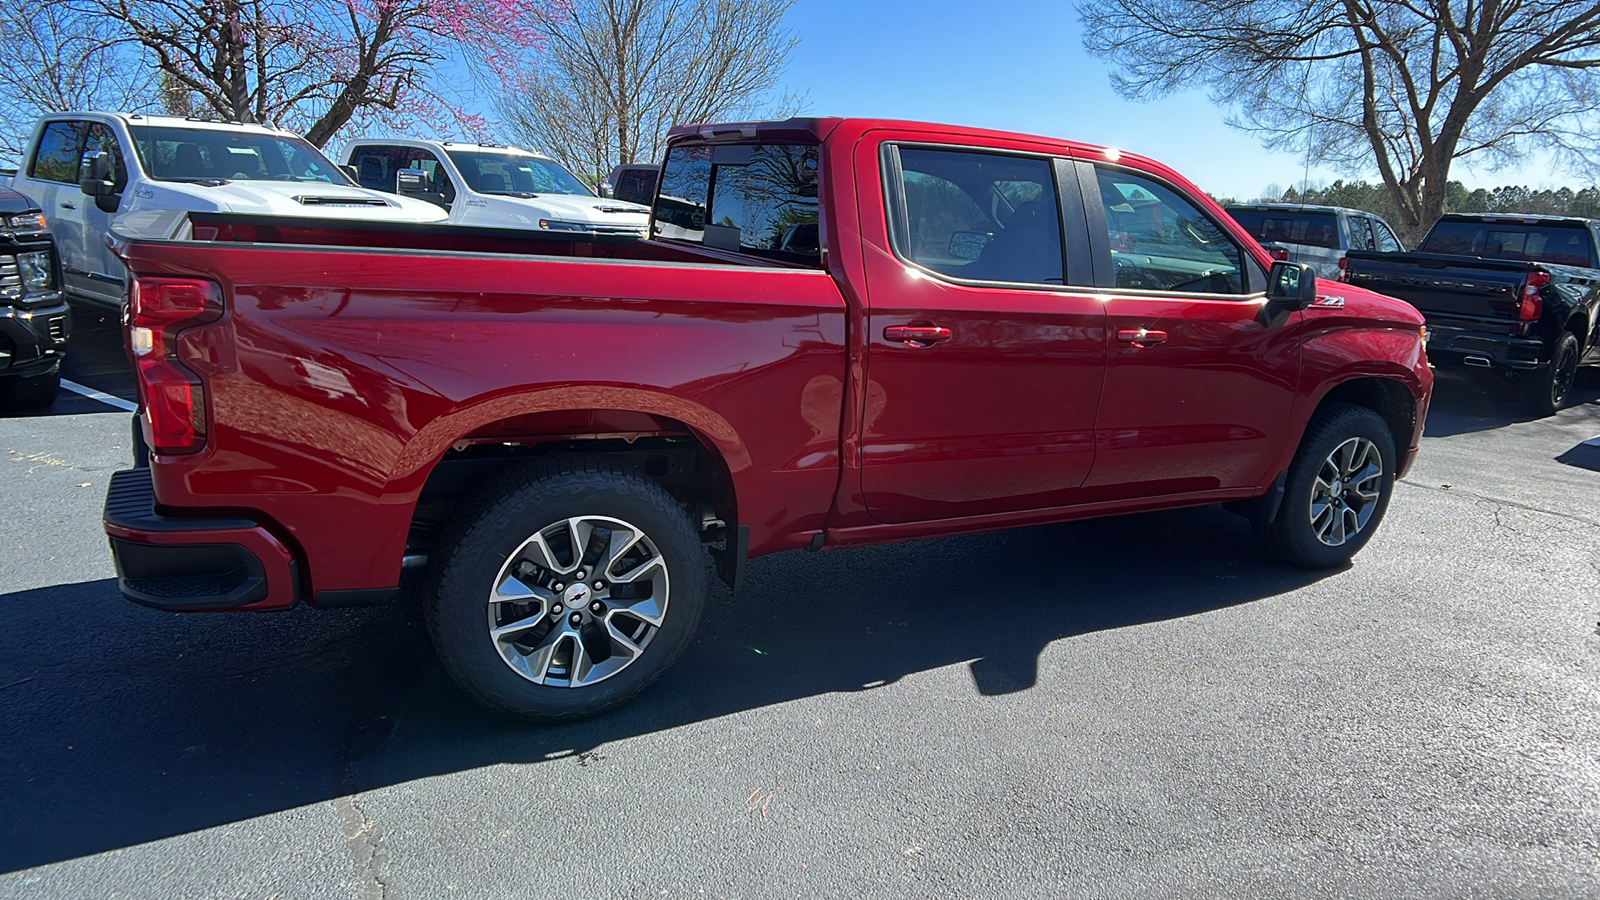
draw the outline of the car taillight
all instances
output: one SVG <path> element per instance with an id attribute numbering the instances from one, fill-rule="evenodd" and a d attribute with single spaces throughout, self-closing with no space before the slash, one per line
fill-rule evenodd
<path id="1" fill-rule="evenodd" d="M 1281 247 L 1273 247 L 1268 248 L 1272 259 L 1276 261 L 1287 261 L 1289 258 L 1289 252 L 1287 248 Z"/>
<path id="2" fill-rule="evenodd" d="M 178 344 L 181 331 L 218 319 L 222 311 L 221 289 L 214 283 L 196 279 L 136 278 L 131 285 L 128 315 L 128 348 L 134 364 L 145 420 L 146 440 L 156 453 L 184 453 L 198 450 L 205 444 L 207 415 L 205 390 L 202 380 L 179 360 Z"/>
<path id="3" fill-rule="evenodd" d="M 1339 271 L 1336 281 L 1343 283 L 1348 283 L 1348 258 L 1341 256 L 1338 262 L 1338 267 Z"/>
<path id="4" fill-rule="evenodd" d="M 1525 322 L 1537 321 L 1542 314 L 1543 301 L 1541 294 L 1541 289 L 1550 283 L 1551 277 L 1548 272 L 1537 270 L 1529 273 L 1520 304 L 1519 319 Z"/>

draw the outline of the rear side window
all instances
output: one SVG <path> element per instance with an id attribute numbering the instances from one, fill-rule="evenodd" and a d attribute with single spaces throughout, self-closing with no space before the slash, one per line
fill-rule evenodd
<path id="1" fill-rule="evenodd" d="M 1348 220 L 1350 231 L 1350 249 L 1359 250 L 1374 250 L 1375 246 L 1370 220 L 1360 216 L 1351 216 Z"/>
<path id="2" fill-rule="evenodd" d="M 1583 267 L 1595 267 L 1589 229 L 1581 225 L 1529 224 L 1499 222 L 1439 221 L 1429 233 L 1419 250 L 1425 252 L 1515 261 L 1531 261 Z"/>
<path id="3" fill-rule="evenodd" d="M 85 122 L 52 122 L 47 124 L 41 137 L 38 150 L 30 166 L 29 175 L 38 179 L 73 184 L 77 184 L 82 142 L 87 126 Z"/>
<path id="4" fill-rule="evenodd" d="M 787 144 L 745 144 L 723 145 L 691 144 L 672 147 L 667 154 L 652 224 L 653 235 L 781 261 L 817 266 L 822 258 L 819 209 L 819 154 L 817 145 Z"/>
<path id="5" fill-rule="evenodd" d="M 974 281 L 1059 285 L 1064 283 L 1061 223 L 1051 165 L 1047 159 L 964 151 L 902 147 L 897 148 L 900 175 L 898 186 L 891 184 L 888 194 L 894 246 L 900 257 L 944 275 Z"/>
<path id="6" fill-rule="evenodd" d="M 1262 243 L 1290 243 L 1323 248 L 1337 249 L 1339 245 L 1337 217 L 1332 213 L 1265 210 L 1229 209 L 1229 213 L 1245 230 Z"/>

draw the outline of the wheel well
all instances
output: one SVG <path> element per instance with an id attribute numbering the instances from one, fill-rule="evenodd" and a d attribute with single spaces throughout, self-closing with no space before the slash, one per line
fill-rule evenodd
<path id="1" fill-rule="evenodd" d="M 1588 349 L 1589 329 L 1589 323 L 1585 321 L 1583 314 L 1580 312 L 1573 315 L 1566 324 L 1564 330 L 1574 335 L 1578 342 L 1580 355 Z"/>
<path id="2" fill-rule="evenodd" d="M 648 414 L 608 410 L 572 410 L 511 417 L 482 427 L 456 441 L 429 473 L 416 505 L 407 544 L 407 556 L 427 556 L 443 526 L 464 498 L 503 469 L 542 456 L 557 454 L 603 455 L 629 465 L 659 483 L 684 506 L 707 542 L 723 541 L 738 517 L 731 475 L 718 450 L 682 422 Z"/>
<path id="3" fill-rule="evenodd" d="M 1415 401 L 1410 391 L 1396 379 L 1370 377 L 1351 380 L 1335 386 L 1320 402 L 1319 411 L 1331 403 L 1342 402 L 1370 409 L 1379 415 L 1389 427 L 1397 452 L 1405 454 L 1415 427 Z"/>

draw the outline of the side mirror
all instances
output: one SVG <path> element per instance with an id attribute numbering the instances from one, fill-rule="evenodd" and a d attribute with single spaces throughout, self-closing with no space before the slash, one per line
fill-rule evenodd
<path id="1" fill-rule="evenodd" d="M 615 195 L 613 185 L 608 181 L 602 181 L 597 187 L 597 192 L 600 197 L 608 199 L 614 199 Z"/>
<path id="2" fill-rule="evenodd" d="M 396 172 L 396 191 L 399 195 L 411 197 L 447 207 L 443 194 L 433 190 L 431 179 L 428 172 L 422 169 L 401 169 Z"/>
<path id="3" fill-rule="evenodd" d="M 108 197 L 115 193 L 112 157 L 103 151 L 92 151 L 84 154 L 79 171 L 79 186 L 83 194 L 95 197 Z"/>
<path id="4" fill-rule="evenodd" d="M 349 177 L 351 181 L 359 184 L 359 178 L 357 170 L 353 165 L 347 164 L 341 164 L 338 168 L 342 171 Z"/>
<path id="5" fill-rule="evenodd" d="M 1306 309 L 1315 302 L 1317 295 L 1315 271 L 1310 265 L 1277 260 L 1269 271 L 1266 295 L 1268 303 L 1295 310 Z"/>

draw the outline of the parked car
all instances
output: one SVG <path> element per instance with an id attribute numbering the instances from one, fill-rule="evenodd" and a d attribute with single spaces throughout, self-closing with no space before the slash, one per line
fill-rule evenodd
<path id="1" fill-rule="evenodd" d="M 1308 266 L 1271 260 L 1257 242 L 1183 177 L 1153 161 L 1062 140 L 948 126 L 850 118 L 674 129 L 667 143 L 660 192 L 696 210 L 647 239 L 412 228 L 190 214 L 187 221 L 118 222 L 117 250 L 135 276 L 129 324 L 147 451 L 111 481 L 104 516 L 124 595 L 165 610 L 263 610 L 392 602 L 406 566 L 426 567 L 425 613 L 440 659 L 464 691 L 499 712 L 548 720 L 598 713 L 637 695 L 686 647 L 706 606 L 705 545 L 734 589 L 749 558 L 784 550 L 851 546 L 1229 501 L 1281 558 L 1312 567 L 1344 565 L 1370 539 L 1416 450 L 1432 386 L 1415 309 L 1361 288 L 1315 280 Z"/>
<path id="2" fill-rule="evenodd" d="M 1282 248 L 1284 252 L 1273 254 L 1277 258 L 1311 264 L 1320 278 L 1335 279 L 1340 275 L 1340 262 L 1349 250 L 1397 252 L 1405 249 L 1394 230 L 1383 218 L 1365 211 L 1331 206 L 1305 206 L 1293 204 L 1231 204 L 1226 209 L 1251 235 L 1271 249 Z"/>
<path id="3" fill-rule="evenodd" d="M 1447 214 L 1434 224 L 1415 253 L 1395 254 L 1350 253 L 1345 274 L 1346 281 L 1406 300 L 1423 313 L 1430 331 L 1429 356 L 1439 367 L 1515 381 L 1525 410 L 1540 416 L 1552 415 L 1566 402 L 1581 361 L 1600 361 L 1600 258 L 1597 251 L 1600 222 L 1589 219 L 1546 216 Z"/>
<path id="4" fill-rule="evenodd" d="M 434 205 L 360 189 L 313 146 L 294 134 L 262 126 L 117 112 L 70 112 L 44 116 L 38 121 L 13 186 L 46 212 L 58 244 L 68 297 L 120 309 L 125 291 L 124 271 L 105 243 L 114 217 L 151 210 L 241 212 L 283 216 L 306 216 L 398 222 L 440 221 L 445 217 Z"/>
<path id="5" fill-rule="evenodd" d="M 46 220 L 36 204 L 12 190 L 0 189 L 0 400 L 9 409 L 35 410 L 52 404 L 60 385 L 60 368 L 71 329 L 71 316 L 61 290 L 61 271 Z"/>
<path id="6" fill-rule="evenodd" d="M 448 210 L 449 224 L 495 228 L 509 228 L 580 234 L 624 234 L 643 237 L 648 219 L 649 206 L 598 198 L 577 178 L 553 159 L 515 147 L 408 139 L 364 139 L 353 140 L 345 149 L 345 161 L 363 186 L 426 200 Z"/>
<path id="7" fill-rule="evenodd" d="M 634 163 L 617 165 L 602 182 L 598 189 L 602 196 L 650 206 L 654 203 L 657 182 L 659 178 L 660 166 L 655 164 L 642 164 Z"/>

